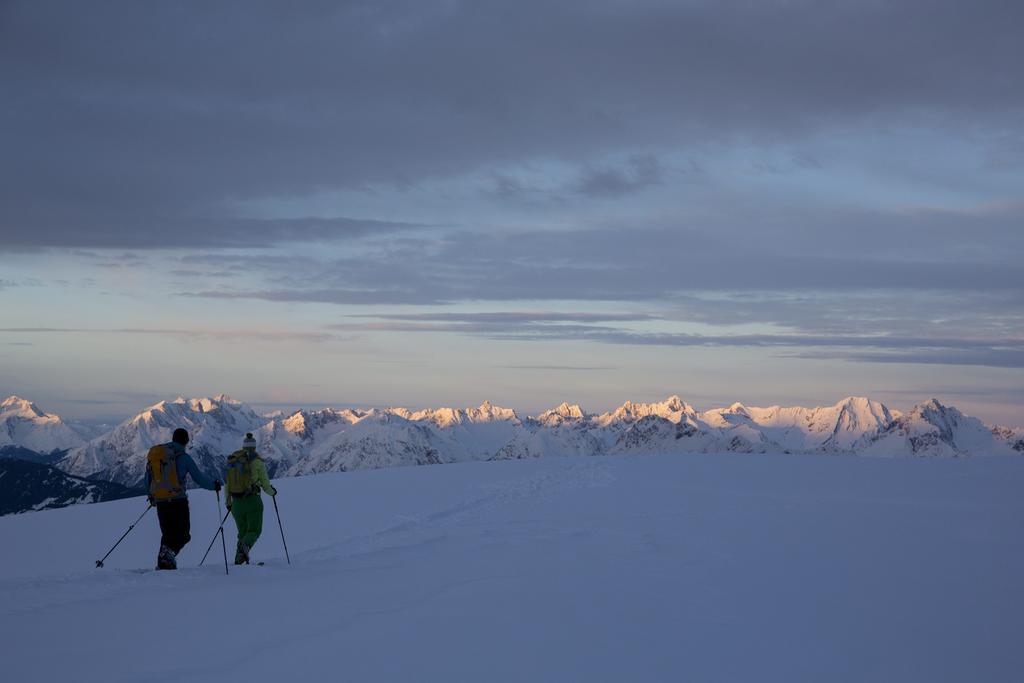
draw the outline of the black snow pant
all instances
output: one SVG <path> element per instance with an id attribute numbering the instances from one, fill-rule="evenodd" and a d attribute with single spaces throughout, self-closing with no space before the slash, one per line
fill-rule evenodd
<path id="1" fill-rule="evenodd" d="M 176 554 L 190 541 L 190 515 L 188 499 L 184 498 L 156 504 L 160 528 L 162 533 L 161 544 L 167 547 Z"/>

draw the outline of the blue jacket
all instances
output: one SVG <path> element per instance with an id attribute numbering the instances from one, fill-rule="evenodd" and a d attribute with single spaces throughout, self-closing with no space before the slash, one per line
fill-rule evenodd
<path id="1" fill-rule="evenodd" d="M 173 441 L 163 445 L 175 455 L 175 462 L 178 479 L 184 487 L 186 474 L 191 475 L 192 479 L 199 487 L 210 490 L 215 490 L 213 480 L 201 472 L 191 456 L 187 454 L 183 446 Z M 149 490 L 152 474 L 147 466 L 146 473 L 146 490 Z M 177 499 L 187 498 L 187 492 L 183 488 L 182 495 Z"/>

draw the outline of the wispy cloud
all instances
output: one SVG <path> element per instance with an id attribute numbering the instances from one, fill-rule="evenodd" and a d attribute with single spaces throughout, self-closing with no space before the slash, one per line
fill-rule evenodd
<path id="1" fill-rule="evenodd" d="M 417 224 L 345 217 L 326 218 L 312 217 L 273 219 L 232 217 L 225 215 L 198 218 L 174 213 L 100 216 L 75 213 L 64 214 L 56 210 L 47 215 L 32 218 L 33 229 L 7 229 L 0 223 L 0 249 L 59 247 L 84 247 L 96 249 L 220 248 L 258 248 L 297 242 L 328 242 L 355 239 L 422 227 Z M 139 265 L 142 258 L 136 255 L 131 263 L 122 257 L 106 257 L 96 264 L 101 267 L 112 268 Z M 91 254 L 87 250 L 78 254 Z"/>
<path id="2" fill-rule="evenodd" d="M 687 296 L 710 292 L 761 292 L 850 294 L 884 292 L 915 296 L 921 292 L 954 292 L 958 296 L 985 293 L 1022 300 L 1024 291 L 1015 254 L 1024 252 L 1023 205 L 986 212 L 938 211 L 790 210 L 775 216 L 759 216 L 748 207 L 730 207 L 726 214 L 705 218 L 691 216 L 652 223 L 645 219 L 576 230 L 504 232 L 445 232 L 414 243 L 385 244 L 358 257 L 307 259 L 303 265 L 253 262 L 250 272 L 263 273 L 265 287 L 187 291 L 182 294 L 200 297 L 357 305 L 398 304 L 424 305 L 478 301 L 534 301 L 685 302 Z M 246 268 L 243 256 L 211 266 L 216 269 Z"/>
<path id="3" fill-rule="evenodd" d="M 402 304 L 435 305 L 450 303 L 446 300 L 436 298 L 427 292 L 412 290 L 362 290 L 344 289 L 294 290 L 282 289 L 278 290 L 230 291 L 226 290 L 207 290 L 195 292 L 180 292 L 179 296 L 214 299 L 252 299 L 276 302 L 296 302 L 356 305 L 397 305 Z"/>
<path id="4" fill-rule="evenodd" d="M 491 184 L 485 194 L 505 201 L 532 205 L 552 205 L 565 204 L 578 197 L 593 199 L 618 199 L 666 183 L 669 177 L 692 174 L 699 169 L 692 163 L 684 170 L 667 167 L 656 155 L 646 153 L 631 155 L 623 161 L 616 163 L 606 161 L 583 164 L 569 179 L 559 180 L 545 177 L 536 173 L 518 175 L 507 172 L 492 173 Z"/>
<path id="5" fill-rule="evenodd" d="M 1001 368 L 1024 368 L 1024 344 L 1022 347 L 1014 349 L 992 348 L 962 349 L 944 349 L 921 348 L 912 352 L 858 352 L 842 354 L 804 353 L 798 355 L 802 358 L 838 358 L 845 360 L 867 363 L 931 364 L 938 365 L 979 366 Z"/>
<path id="6" fill-rule="evenodd" d="M 442 312 L 407 314 L 351 314 L 348 318 L 370 318 L 390 320 L 449 322 L 506 325 L 540 322 L 560 323 L 565 322 L 585 323 L 639 321 L 661 319 L 661 316 L 645 313 L 609 313 L 534 311 L 495 311 L 493 312 Z"/>
<path id="7" fill-rule="evenodd" d="M 202 329 L 146 328 L 72 328 L 50 327 L 9 327 L 0 329 L 0 333 L 39 334 L 104 334 L 153 335 L 171 337 L 189 341 L 194 341 L 211 339 L 220 340 L 267 342 L 297 341 L 316 342 L 343 341 L 344 337 L 328 332 L 316 332 L 238 329 L 230 330 Z"/>
<path id="8" fill-rule="evenodd" d="M 510 313 L 380 315 L 381 322 L 331 324 L 330 329 L 414 333 L 453 333 L 507 341 L 577 341 L 629 346 L 696 347 L 715 348 L 740 347 L 775 349 L 805 349 L 791 356 L 805 358 L 827 358 L 858 362 L 887 363 L 899 362 L 1019 368 L 1024 366 L 1024 339 L 1019 336 L 982 338 L 925 336 L 791 334 L 739 334 L 717 335 L 626 330 L 610 325 L 580 324 L 662 319 L 651 315 L 567 313 Z"/>
<path id="9" fill-rule="evenodd" d="M 639 191 L 649 187 L 662 184 L 665 178 L 666 170 L 656 157 L 649 155 L 633 155 L 625 165 L 617 167 L 599 166 L 587 168 L 571 188 L 575 191 L 586 196 L 600 198 L 616 198 Z"/>
<path id="10" fill-rule="evenodd" d="M 556 371 L 607 371 L 620 369 L 613 366 L 595 366 L 573 365 L 505 365 L 499 367 L 508 369 L 521 370 Z"/>

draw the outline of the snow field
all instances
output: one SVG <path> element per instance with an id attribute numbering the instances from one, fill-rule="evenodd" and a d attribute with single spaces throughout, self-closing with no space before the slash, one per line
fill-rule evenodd
<path id="1" fill-rule="evenodd" d="M 154 512 L 150 512 L 100 570 L 91 567 L 146 506 L 140 498 L 0 518 L 0 633 L 5 681 L 280 681 L 284 680 L 433 681 L 1018 681 L 1024 674 L 1021 647 L 1024 559 L 1020 530 L 1024 515 L 1024 461 L 1014 458 L 935 460 L 805 456 L 675 455 L 549 459 L 337 473 L 275 481 L 293 565 L 285 565 L 272 502 L 266 498 L 264 533 L 253 554 L 268 566 L 235 568 L 225 577 L 219 540 L 203 568 L 195 568 L 219 521 L 212 492 L 192 491 L 193 540 L 181 554 L 179 572 L 135 572 L 153 566 L 159 536 Z M 235 531 L 229 518 L 227 540 L 231 550 Z"/>

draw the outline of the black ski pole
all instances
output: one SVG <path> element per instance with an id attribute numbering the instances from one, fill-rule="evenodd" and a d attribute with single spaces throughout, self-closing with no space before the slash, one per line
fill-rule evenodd
<path id="1" fill-rule="evenodd" d="M 153 506 L 154 505 L 150 502 L 147 508 L 120 538 L 101 560 L 97 560 L 95 564 L 98 569 L 104 567 L 104 562 L 109 556 L 131 531 Z"/>
<path id="2" fill-rule="evenodd" d="M 289 556 L 282 525 L 278 507 L 276 500 L 276 493 L 272 498 L 274 503 L 275 511 L 278 521 L 283 545 L 285 550 L 287 562 L 290 566 L 290 556 Z"/>
<path id="3" fill-rule="evenodd" d="M 218 534 L 222 534 L 223 525 L 230 514 L 230 510 L 225 513 L 223 520 L 222 518 L 221 524 L 208 546 L 200 563 L 200 566 L 202 566 L 210 551 L 218 535 Z"/>
<path id="4" fill-rule="evenodd" d="M 225 574 L 229 574 L 226 550 L 226 542 L 224 536 L 223 525 L 227 517 L 227 513 L 221 523 L 219 531 L 222 541 L 222 546 L 224 558 Z M 219 510 L 220 501 L 219 486 L 216 490 L 217 504 Z M 228 514 L 231 512 L 228 509 Z"/>

